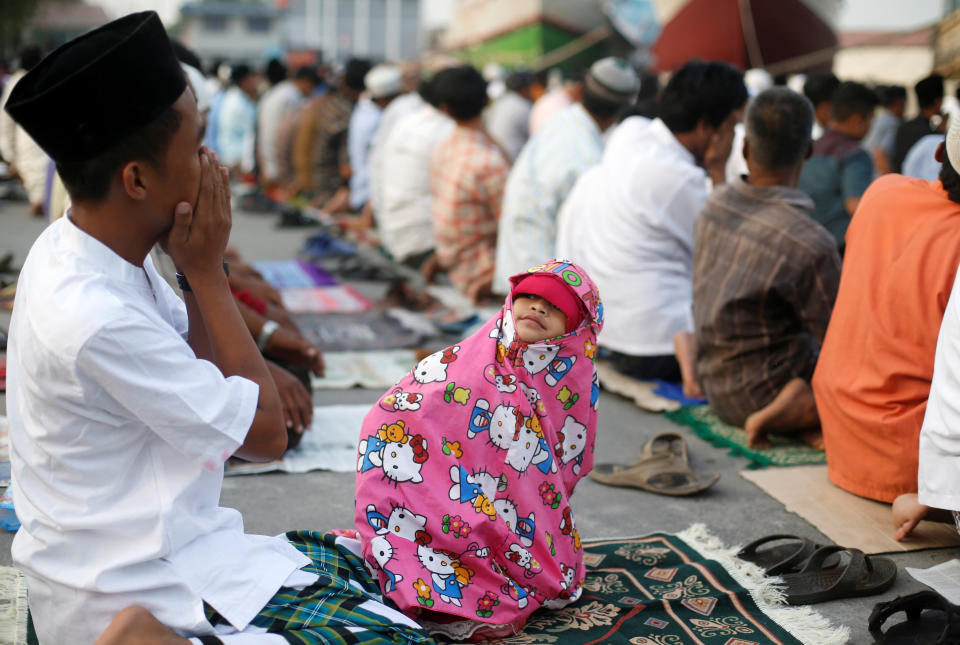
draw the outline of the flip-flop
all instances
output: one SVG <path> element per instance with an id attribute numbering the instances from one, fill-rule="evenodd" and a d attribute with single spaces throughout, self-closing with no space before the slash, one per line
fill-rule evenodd
<path id="1" fill-rule="evenodd" d="M 698 476 L 692 472 L 687 461 L 670 452 L 649 456 L 632 465 L 608 464 L 596 464 L 590 473 L 590 477 L 601 484 L 625 487 L 633 487 L 653 493 L 675 496 L 685 496 L 697 494 L 713 486 L 720 478 L 719 473 L 708 476 Z"/>
<path id="2" fill-rule="evenodd" d="M 738 558 L 754 564 L 764 569 L 765 575 L 774 576 L 799 571 L 814 552 L 822 546 L 806 538 L 787 534 L 774 534 L 759 538 L 748 544 L 737 553 Z"/>
<path id="3" fill-rule="evenodd" d="M 960 642 L 960 606 L 955 605 L 936 592 L 927 590 L 879 603 L 875 605 L 869 619 L 869 630 L 877 645 L 892 645 L 899 643 L 942 645 Z M 905 612 L 907 620 L 891 627 L 884 633 L 883 626 L 890 617 L 900 611 Z M 931 610 L 928 614 L 922 615 L 925 610 Z"/>
<path id="4" fill-rule="evenodd" d="M 689 460 L 686 441 L 684 436 L 675 432 L 664 432 L 655 436 L 645 443 L 640 453 L 640 461 L 656 455 L 668 454 L 672 454 L 688 464 Z"/>
<path id="5" fill-rule="evenodd" d="M 837 599 L 872 595 L 883 592 L 891 586 L 896 579 L 897 571 L 896 564 L 888 558 L 877 556 L 867 556 L 858 549 L 830 545 L 817 549 L 800 572 L 782 575 L 786 602 L 791 605 L 807 605 Z M 846 564 L 830 568 L 824 566 L 829 557 L 844 552 L 849 556 Z"/>

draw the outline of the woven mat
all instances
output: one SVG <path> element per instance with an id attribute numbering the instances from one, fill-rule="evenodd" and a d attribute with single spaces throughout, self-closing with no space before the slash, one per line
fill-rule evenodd
<path id="1" fill-rule="evenodd" d="M 890 505 L 862 498 L 845 491 L 829 482 L 826 465 L 741 472 L 741 476 L 756 485 L 773 498 L 784 504 L 787 510 L 800 516 L 837 544 L 871 553 L 903 552 L 922 549 L 960 546 L 960 538 L 953 523 L 921 522 L 908 538 L 900 542 L 894 540 Z"/>
<path id="2" fill-rule="evenodd" d="M 584 541 L 587 574 L 582 597 L 570 607 L 553 611 L 541 610 L 534 614 L 521 634 L 496 641 L 502 645 L 591 645 L 678 645 L 690 642 L 706 645 L 752 645 L 809 643 L 819 645 L 846 643 L 848 629 L 832 627 L 827 620 L 810 608 L 787 608 L 777 603 L 775 590 L 758 568 L 738 560 L 700 525 L 696 525 L 678 535 L 659 533 L 637 538 Z"/>
<path id="3" fill-rule="evenodd" d="M 720 420 L 708 405 L 685 407 L 672 411 L 667 411 L 666 416 L 672 421 L 680 425 L 688 427 L 698 436 L 716 446 L 730 448 L 730 454 L 743 457 L 750 461 L 749 469 L 770 466 L 787 466 L 821 464 L 826 463 L 825 452 L 814 449 L 792 438 L 769 435 L 773 447 L 765 450 L 756 450 L 748 447 L 745 432 L 740 428 L 729 425 Z"/>

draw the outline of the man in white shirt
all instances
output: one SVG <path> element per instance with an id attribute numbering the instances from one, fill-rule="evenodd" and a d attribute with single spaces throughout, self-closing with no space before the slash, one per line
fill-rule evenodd
<path id="1" fill-rule="evenodd" d="M 351 172 L 349 183 L 350 193 L 349 202 L 350 210 L 357 212 L 363 209 L 370 196 L 371 190 L 369 167 L 369 156 L 372 142 L 381 122 L 383 111 L 403 90 L 403 81 L 402 72 L 399 67 L 387 64 L 381 64 L 372 68 L 364 77 L 365 93 L 354 108 L 348 128 L 348 153 Z"/>
<path id="2" fill-rule="evenodd" d="M 582 100 L 562 111 L 531 137 L 518 156 L 508 178 L 498 230 L 495 273 L 493 291 L 500 294 L 509 293 L 509 278 L 556 256 L 554 252 L 556 240 L 556 218 L 560 208 L 577 179 L 583 172 L 600 161 L 603 151 L 603 132 L 614 124 L 620 111 L 635 99 L 639 89 L 639 78 L 625 60 L 609 57 L 593 63 L 584 83 Z"/>
<path id="3" fill-rule="evenodd" d="M 450 135 L 456 124 L 433 104 L 432 82 L 424 81 L 419 90 L 423 103 L 419 108 L 398 120 L 384 144 L 381 155 L 382 172 L 379 191 L 382 204 L 373 212 L 381 243 L 394 259 L 418 268 L 434 248 L 434 240 L 430 178 L 430 160 L 435 147 Z"/>
<path id="4" fill-rule="evenodd" d="M 22 526 L 12 544 L 12 557 L 27 578 L 32 616 L 41 645 L 92 644 L 124 607 L 134 606 L 99 643 L 267 644 L 287 642 L 284 632 L 304 643 L 388 637 L 402 643 L 427 640 L 416 625 L 380 601 L 379 591 L 353 557 L 352 545 L 321 534 L 293 532 L 284 537 L 246 536 L 239 512 L 219 507 L 224 462 L 233 454 L 255 461 L 275 459 L 287 446 L 279 397 L 265 364 L 234 303 L 221 262 L 231 227 L 227 173 L 201 143 L 204 135 L 196 104 L 155 11 L 128 15 L 61 46 L 23 78 L 11 94 L 6 110 L 54 160 L 72 199 L 73 209 L 39 236 L 22 269 L 8 347 L 8 405 L 14 499 Z M 175 261 L 185 305 L 160 277 L 147 254 L 159 242 Z M 131 73 L 150 79 L 150 83 L 129 84 Z"/>
<path id="5" fill-rule="evenodd" d="M 281 145 L 279 139 L 283 133 L 281 126 L 292 114 L 298 112 L 303 106 L 306 100 L 315 90 L 320 80 L 314 67 L 304 66 L 296 71 L 293 78 L 282 81 L 266 92 L 260 100 L 257 116 L 257 153 L 263 180 L 269 185 L 275 185 L 283 179 L 283 169 L 291 165 L 291 161 L 278 158 L 282 150 L 289 152 L 290 145 Z"/>
<path id="6" fill-rule="evenodd" d="M 639 117 L 628 118 L 611 134 L 601 163 L 583 175 L 574 187 L 559 216 L 556 255 L 581 264 L 591 274 L 604 298 L 606 322 L 598 343 L 608 351 L 616 368 L 642 379 L 683 380 L 689 394 L 697 394 L 692 341 L 692 259 L 695 221 L 708 195 L 707 171 L 715 184 L 722 184 L 735 126 L 747 97 L 741 74 L 725 63 L 690 62 L 673 75 L 660 98 L 660 117 L 652 121 Z M 679 349 L 674 346 L 675 338 L 681 332 Z M 678 349 L 684 360 L 677 361 Z"/>
<path id="7" fill-rule="evenodd" d="M 484 118 L 487 131 L 503 150 L 511 162 L 516 158 L 529 137 L 529 121 L 532 104 L 532 92 L 536 79 L 533 74 L 527 71 L 515 71 L 506 78 L 506 91 L 487 108 Z"/>
<path id="8" fill-rule="evenodd" d="M 254 166 L 257 101 L 260 76 L 247 65 L 242 63 L 233 66 L 231 73 L 231 85 L 226 91 L 219 107 L 218 143 L 219 153 L 223 162 L 228 168 L 244 172 L 251 172 Z"/>

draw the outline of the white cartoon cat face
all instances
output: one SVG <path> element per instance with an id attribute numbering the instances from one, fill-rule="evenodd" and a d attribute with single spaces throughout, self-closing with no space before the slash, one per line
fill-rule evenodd
<path id="1" fill-rule="evenodd" d="M 393 508 L 387 520 L 386 526 L 376 531 L 380 535 L 389 534 L 394 535 L 409 541 L 415 541 L 417 532 L 425 529 L 427 518 L 424 516 L 415 514 L 407 508 L 402 506 L 398 506 Z"/>
<path id="2" fill-rule="evenodd" d="M 405 443 L 397 442 L 386 442 L 380 451 L 382 468 L 386 477 L 398 483 L 405 482 L 419 483 L 423 481 L 421 474 L 423 459 L 417 454 L 415 445 L 412 440 Z M 424 447 L 426 442 L 422 440 Z"/>
<path id="3" fill-rule="evenodd" d="M 418 545 L 417 550 L 418 558 L 423 567 L 432 573 L 442 576 L 454 575 L 455 571 L 456 563 L 448 554 L 437 551 L 427 546 L 422 545 Z"/>
<path id="4" fill-rule="evenodd" d="M 484 495 L 489 499 L 494 499 L 496 495 L 499 483 L 499 479 L 496 478 L 491 474 L 485 471 L 479 471 L 470 475 L 468 479 L 480 487 Z"/>
<path id="5" fill-rule="evenodd" d="M 582 454 L 585 448 L 586 438 L 586 426 L 578 422 L 571 416 L 567 416 L 563 425 L 559 433 L 561 440 L 559 447 L 560 458 L 563 464 L 567 464 L 576 459 Z M 579 466 L 575 464 L 575 471 L 579 471 Z"/>
<path id="6" fill-rule="evenodd" d="M 539 438 L 529 427 L 525 426 L 519 429 L 516 440 L 509 447 L 505 462 L 519 472 L 525 472 L 540 449 L 540 443 Z"/>
<path id="7" fill-rule="evenodd" d="M 414 377 L 417 382 L 421 384 L 425 384 L 435 382 L 444 382 L 447 378 L 447 366 L 456 360 L 456 355 L 460 348 L 459 345 L 433 353 L 420 361 L 414 370 Z"/>
<path id="8" fill-rule="evenodd" d="M 523 382 L 519 382 L 519 385 L 523 394 L 532 408 L 536 409 L 536 405 L 540 398 L 538 391 L 532 387 L 527 385 Z"/>
<path id="9" fill-rule="evenodd" d="M 575 569 L 561 562 L 560 565 L 560 570 L 564 580 L 563 584 L 563 588 L 569 589 L 573 582 L 575 575 Z"/>
<path id="10" fill-rule="evenodd" d="M 370 544 L 372 555 L 381 568 L 385 568 L 389 561 L 393 558 L 394 552 L 393 547 L 385 535 L 378 535 L 370 540 Z"/>
<path id="11" fill-rule="evenodd" d="M 494 410 L 491 419 L 489 429 L 490 439 L 493 444 L 501 449 L 507 450 L 513 442 L 513 438 L 516 428 L 516 419 L 515 412 L 516 408 L 512 406 L 500 405 Z"/>
<path id="12" fill-rule="evenodd" d="M 494 500 L 494 506 L 498 515 L 504 522 L 509 530 L 513 532 L 516 530 L 518 514 L 515 504 L 510 500 L 506 498 L 502 498 Z"/>
<path id="13" fill-rule="evenodd" d="M 524 366 L 531 375 L 536 374 L 546 369 L 555 356 L 559 353 L 560 347 L 556 345 L 550 345 L 539 344 L 529 346 L 523 353 L 523 362 Z"/>

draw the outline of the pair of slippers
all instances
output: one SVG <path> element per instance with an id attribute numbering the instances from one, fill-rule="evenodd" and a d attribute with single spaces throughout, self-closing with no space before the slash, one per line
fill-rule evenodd
<path id="1" fill-rule="evenodd" d="M 872 595 L 881 593 L 890 587 L 896 579 L 897 565 L 887 557 L 869 556 L 857 549 L 833 545 L 820 545 L 808 539 L 790 535 L 777 534 L 763 537 L 749 544 L 739 551 L 737 556 L 764 569 L 766 575 L 781 577 L 786 602 L 791 605 L 806 605 L 838 599 Z"/>
<path id="2" fill-rule="evenodd" d="M 946 645 L 960 642 L 960 606 L 953 604 L 936 592 L 927 590 L 901 597 L 875 605 L 869 619 L 869 630 L 877 645 L 918 645 L 922 644 L 939 645 Z M 900 611 L 905 612 L 907 620 L 892 626 L 886 631 L 882 629 L 889 618 Z"/>
<path id="3" fill-rule="evenodd" d="M 601 484 L 624 487 L 633 487 L 654 493 L 675 496 L 689 496 L 705 491 L 718 481 L 720 474 L 697 475 L 692 472 L 689 461 L 686 442 L 683 436 L 676 433 L 668 432 L 657 435 L 645 444 L 636 463 L 629 465 L 603 463 L 595 465 L 589 476 Z"/>

